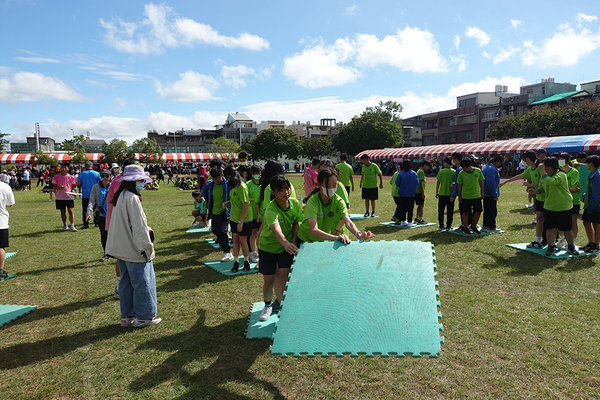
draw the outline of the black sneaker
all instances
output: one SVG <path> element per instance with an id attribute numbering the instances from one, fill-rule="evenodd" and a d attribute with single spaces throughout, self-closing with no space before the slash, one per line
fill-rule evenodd
<path id="1" fill-rule="evenodd" d="M 370 212 L 366 211 L 363 217 L 367 218 L 368 216 L 369 218 L 369 213 Z"/>
<path id="2" fill-rule="evenodd" d="M 574 245 L 568 245 L 567 248 L 567 252 L 571 255 L 575 256 L 579 255 L 579 252 L 576 250 Z"/>
<path id="3" fill-rule="evenodd" d="M 541 243 L 536 241 L 535 241 L 533 242 L 532 242 L 526 246 L 527 248 L 538 249 L 542 249 L 543 247 Z"/>
<path id="4" fill-rule="evenodd" d="M 583 251 L 587 253 L 589 249 L 593 247 L 593 243 L 589 242 L 584 246 L 580 246 L 579 249 L 581 251 Z"/>
<path id="5" fill-rule="evenodd" d="M 438 229 L 438 230 L 442 231 L 440 230 L 445 230 L 446 228 L 445 229 L 444 225 L 440 225 Z"/>
<path id="6" fill-rule="evenodd" d="M 469 228 L 472 229 L 470 230 L 476 234 L 481 235 L 481 231 L 478 230 L 477 227 L 473 227 Z"/>
<path id="7" fill-rule="evenodd" d="M 542 240 L 541 245 L 543 247 L 547 246 L 548 244 L 547 240 Z"/>
<path id="8" fill-rule="evenodd" d="M 237 273 L 239 270 L 239 263 L 238 261 L 234 261 L 233 268 L 232 266 L 231 272 L 233 273 Z"/>
<path id="9" fill-rule="evenodd" d="M 1 269 L 0 272 L 0 281 L 2 281 L 8 278 L 8 273 L 3 269 Z"/>
<path id="10" fill-rule="evenodd" d="M 272 311 L 274 313 L 276 313 L 280 311 L 282 307 L 281 306 L 280 302 L 277 300 L 275 300 L 275 301 L 271 303 Z"/>
<path id="11" fill-rule="evenodd" d="M 374 210 L 371 214 L 371 217 L 376 217 Z"/>
<path id="12" fill-rule="evenodd" d="M 246 271 L 250 271 L 250 265 L 249 261 L 244 260 L 246 261 L 244 261 L 244 266 L 242 270 L 248 272 Z M 239 265 L 238 263 L 238 267 L 239 269 Z"/>
<path id="13" fill-rule="evenodd" d="M 548 257 L 553 255 L 557 248 L 555 247 L 557 246 L 548 246 L 547 251 L 546 249 L 545 255 L 548 256 Z"/>
<path id="14" fill-rule="evenodd" d="M 585 252 L 589 254 L 596 254 L 600 253 L 600 248 L 598 244 L 592 243 L 591 244 L 592 246 L 586 251 Z"/>
<path id="15" fill-rule="evenodd" d="M 462 231 L 465 235 L 471 235 L 474 233 L 468 228 L 463 228 Z"/>

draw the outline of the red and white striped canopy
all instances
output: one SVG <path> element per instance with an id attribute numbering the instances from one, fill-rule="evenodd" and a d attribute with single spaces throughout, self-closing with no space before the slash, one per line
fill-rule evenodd
<path id="1" fill-rule="evenodd" d="M 227 160 L 231 158 L 237 161 L 237 154 L 219 153 L 164 153 L 162 157 L 163 162 L 177 163 L 188 162 L 207 162 L 213 159 L 218 159 Z M 0 164 L 35 164 L 33 157 L 35 155 L 27 153 L 28 154 L 0 154 Z M 70 162 L 72 157 L 68 154 L 64 153 L 55 153 L 53 154 L 45 154 L 51 157 L 55 158 L 60 162 Z M 104 153 L 86 153 L 87 158 L 94 163 L 100 163 Z M 140 160 L 144 154 L 140 153 L 134 153 L 134 158 Z"/>

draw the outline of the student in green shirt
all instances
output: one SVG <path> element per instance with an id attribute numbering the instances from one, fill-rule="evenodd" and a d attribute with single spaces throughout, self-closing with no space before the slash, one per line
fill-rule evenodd
<path id="1" fill-rule="evenodd" d="M 192 225 L 192 227 L 202 228 L 206 226 L 206 203 L 202 196 L 202 193 L 199 191 L 193 191 L 192 196 L 194 200 L 194 210 L 192 211 L 192 215 L 194 218 L 194 222 Z M 202 222 L 202 224 L 199 223 Z"/>
<path id="2" fill-rule="evenodd" d="M 348 158 L 346 153 L 340 153 L 340 160 L 341 162 L 336 165 L 339 171 L 339 180 L 346 190 L 349 195 L 351 189 L 353 192 L 354 190 L 353 172 L 354 173 L 352 166 L 347 163 Z"/>
<path id="3" fill-rule="evenodd" d="M 260 183 L 261 175 L 261 168 L 257 165 L 252 165 L 250 168 L 250 179 L 245 183 L 248 188 L 249 196 L 250 212 L 252 212 L 252 232 L 249 240 L 250 248 L 250 253 L 249 257 L 251 262 L 258 262 L 259 259 L 258 254 L 258 237 L 257 232 L 261 224 L 258 220 L 259 216 L 259 206 L 260 204 L 259 197 L 261 185 Z"/>
<path id="4" fill-rule="evenodd" d="M 397 177 L 400 172 L 400 169 L 398 169 L 391 178 L 389 182 L 391 186 L 391 194 L 395 204 L 396 204 L 396 208 L 392 217 L 391 221 L 397 224 L 401 224 L 400 217 L 401 205 L 400 196 L 398 190 L 398 188 L 395 183 Z"/>
<path id="5" fill-rule="evenodd" d="M 460 163 L 462 170 L 459 174 L 457 179 L 458 191 L 458 199 L 462 206 L 462 214 L 463 232 L 468 235 L 474 233 L 481 234 L 477 227 L 477 223 L 483 210 L 482 205 L 482 200 L 484 196 L 484 190 L 483 185 L 484 177 L 482 172 L 479 168 L 473 167 L 473 161 L 469 158 L 465 156 Z M 469 230 L 468 220 L 472 209 L 473 212 L 472 223 Z"/>
<path id="6" fill-rule="evenodd" d="M 587 167 L 587 162 L 586 162 L 588 155 L 584 152 L 579 152 L 576 157 L 577 162 L 573 166 L 578 169 L 579 173 L 580 183 L 580 204 L 582 200 L 583 202 L 588 177 L 591 171 Z"/>
<path id="7" fill-rule="evenodd" d="M 415 197 L 415 203 L 417 207 L 415 222 L 417 224 L 423 225 L 428 223 L 423 219 L 424 207 L 425 194 L 426 178 L 426 173 L 431 167 L 431 163 L 428 161 L 424 161 L 421 167 L 417 171 L 417 176 L 419 180 L 419 184 L 417 188 L 417 193 Z"/>
<path id="8" fill-rule="evenodd" d="M 298 200 L 291 197 L 291 185 L 284 175 L 275 175 L 270 182 L 271 192 L 275 199 L 270 202 L 265 212 L 263 226 L 259 240 L 259 271 L 263 276 L 263 296 L 265 305 L 259 317 L 260 321 L 266 321 L 274 311 L 279 311 L 283 299 L 283 293 L 293 261 L 294 255 L 298 252 L 298 248 L 294 243 L 297 238 L 299 224 L 303 218 L 302 211 L 302 206 Z M 276 300 L 272 303 L 273 289 L 275 290 Z"/>
<path id="9" fill-rule="evenodd" d="M 235 273 L 239 271 L 239 260 L 240 246 L 244 259 L 244 264 L 243 271 L 250 271 L 248 238 L 251 234 L 252 230 L 252 212 L 249 211 L 249 199 L 247 187 L 238 171 L 231 166 L 225 167 L 224 176 L 227 178 L 229 191 L 229 202 L 231 206 L 230 215 L 230 227 L 233 239 L 233 253 L 234 263 L 231 272 Z"/>
<path id="10" fill-rule="evenodd" d="M 454 203 L 450 198 L 452 193 L 455 176 L 455 171 L 452 167 L 452 160 L 449 156 L 444 159 L 444 168 L 439 171 L 436 178 L 437 181 L 436 186 L 436 198 L 438 198 L 438 221 L 440 230 L 452 228 L 454 207 Z M 446 211 L 446 225 L 444 225 L 444 211 Z"/>
<path id="11" fill-rule="evenodd" d="M 567 177 L 569 191 L 571 192 L 573 204 L 572 213 L 572 227 L 574 239 L 574 243 L 576 241 L 578 233 L 578 217 L 580 209 L 580 190 L 581 192 L 579 170 L 576 168 L 572 167 L 571 161 L 571 157 L 569 153 L 561 153 L 559 160 L 559 167 L 566 173 Z M 566 237 L 560 241 L 562 242 L 566 242 Z M 559 243 L 558 247 L 562 247 L 563 243 Z"/>
<path id="12" fill-rule="evenodd" d="M 369 202 L 370 200 L 372 210 L 371 217 L 375 217 L 375 204 L 378 197 L 377 178 L 379 177 L 380 184 L 379 188 L 383 189 L 383 180 L 380 168 L 375 164 L 370 162 L 368 154 L 363 154 L 360 158 L 361 162 L 363 163 L 361 171 L 362 175 L 360 183 L 360 187 L 362 188 L 362 197 L 365 201 L 365 207 L 366 211 L 364 217 L 369 217 Z"/>

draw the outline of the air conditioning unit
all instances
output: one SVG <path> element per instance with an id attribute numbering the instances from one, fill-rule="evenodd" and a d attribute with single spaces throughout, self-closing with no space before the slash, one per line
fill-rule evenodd
<path id="1" fill-rule="evenodd" d="M 509 108 L 509 111 L 513 111 L 514 110 L 514 106 L 509 106 L 508 110 Z"/>

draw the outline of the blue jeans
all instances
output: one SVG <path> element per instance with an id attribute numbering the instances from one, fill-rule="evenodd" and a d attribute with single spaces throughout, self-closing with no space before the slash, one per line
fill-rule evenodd
<path id="1" fill-rule="evenodd" d="M 118 260 L 121 277 L 119 285 L 121 318 L 134 317 L 147 320 L 156 317 L 157 313 L 157 300 L 155 276 L 152 261 L 144 263 L 138 263 Z"/>

